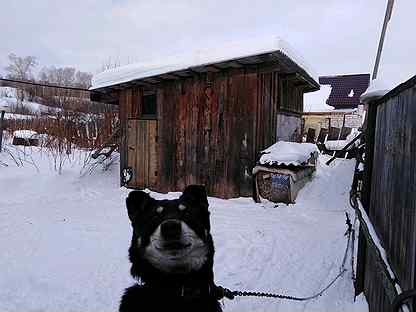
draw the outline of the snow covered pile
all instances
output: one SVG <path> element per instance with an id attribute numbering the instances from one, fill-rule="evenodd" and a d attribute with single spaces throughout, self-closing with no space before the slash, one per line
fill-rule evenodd
<path id="1" fill-rule="evenodd" d="M 316 81 L 318 81 L 317 75 L 310 68 L 299 54 L 294 52 L 292 47 L 285 41 L 277 37 L 267 37 L 265 38 L 249 38 L 242 42 L 236 42 L 220 43 L 215 46 L 207 48 L 194 48 L 181 55 L 166 55 L 165 57 L 145 62 L 132 64 L 108 70 L 94 76 L 92 80 L 92 85 L 91 89 L 95 89 L 153 76 L 180 70 L 184 70 L 193 67 L 207 65 L 230 60 L 257 55 L 279 51 L 287 56 L 295 63 L 306 71 Z"/>
<path id="2" fill-rule="evenodd" d="M 13 132 L 13 137 L 17 138 L 26 139 L 30 139 L 37 138 L 38 134 L 37 132 L 30 130 L 18 130 Z"/>
<path id="3" fill-rule="evenodd" d="M 392 90 L 392 87 L 388 85 L 388 83 L 383 80 L 379 78 L 375 80 L 371 80 L 370 84 L 368 88 L 360 97 L 360 101 L 363 103 L 367 103 L 382 97 L 386 94 L 391 90 Z"/>
<path id="4" fill-rule="evenodd" d="M 348 144 L 357 136 L 359 135 L 359 131 L 357 129 L 353 129 L 353 131 L 347 136 L 346 140 L 326 140 L 325 145 L 326 149 L 333 151 L 337 151 L 341 150 Z M 359 144 L 359 140 L 358 140 L 347 149 L 349 150 L 353 148 L 353 147 L 358 145 Z"/>
<path id="5" fill-rule="evenodd" d="M 293 165 L 298 166 L 307 164 L 310 158 L 314 152 L 320 152 L 315 144 L 307 143 L 298 143 L 292 142 L 280 141 L 266 149 L 261 152 L 263 154 L 260 159 L 260 164 L 275 165 Z"/>

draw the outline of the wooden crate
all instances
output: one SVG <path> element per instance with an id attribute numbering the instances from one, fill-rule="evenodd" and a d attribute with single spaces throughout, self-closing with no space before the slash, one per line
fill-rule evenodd
<path id="1" fill-rule="evenodd" d="M 310 166 L 296 167 L 276 167 L 256 166 L 253 171 L 255 178 L 256 200 L 259 202 L 261 198 L 267 199 L 273 202 L 280 203 L 295 203 L 296 198 L 298 193 L 311 178 L 315 170 L 315 166 L 311 165 Z"/>

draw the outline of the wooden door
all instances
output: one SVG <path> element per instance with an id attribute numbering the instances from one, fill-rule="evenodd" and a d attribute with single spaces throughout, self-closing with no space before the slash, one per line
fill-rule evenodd
<path id="1" fill-rule="evenodd" d="M 157 143 L 157 120 L 128 119 L 127 136 L 127 166 L 132 169 L 132 178 L 127 184 L 128 187 L 141 189 L 155 187 L 158 181 L 158 166 Z"/>

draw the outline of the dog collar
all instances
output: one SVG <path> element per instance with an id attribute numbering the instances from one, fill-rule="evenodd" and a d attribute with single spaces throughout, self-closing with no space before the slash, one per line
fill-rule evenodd
<path id="1" fill-rule="evenodd" d="M 143 284 L 139 286 L 149 291 L 155 292 L 163 296 L 167 296 L 183 298 L 185 300 L 190 301 L 210 297 L 218 297 L 217 286 L 208 284 L 206 285 L 187 285 L 183 284 L 171 287 L 167 286 L 157 285 L 151 285 Z"/>

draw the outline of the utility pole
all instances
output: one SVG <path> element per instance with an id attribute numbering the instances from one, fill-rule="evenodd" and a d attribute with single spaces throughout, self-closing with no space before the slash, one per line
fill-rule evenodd
<path id="1" fill-rule="evenodd" d="M 379 66 L 380 61 L 386 32 L 388 23 L 390 21 L 392 14 L 394 3 L 395 0 L 388 0 L 383 26 L 379 42 L 377 54 L 373 72 L 372 79 L 374 81 L 377 77 Z"/>
<path id="2" fill-rule="evenodd" d="M 5 111 L 1 111 L 0 114 L 0 152 L 2 152 L 2 147 L 3 131 L 3 126 Z"/>

